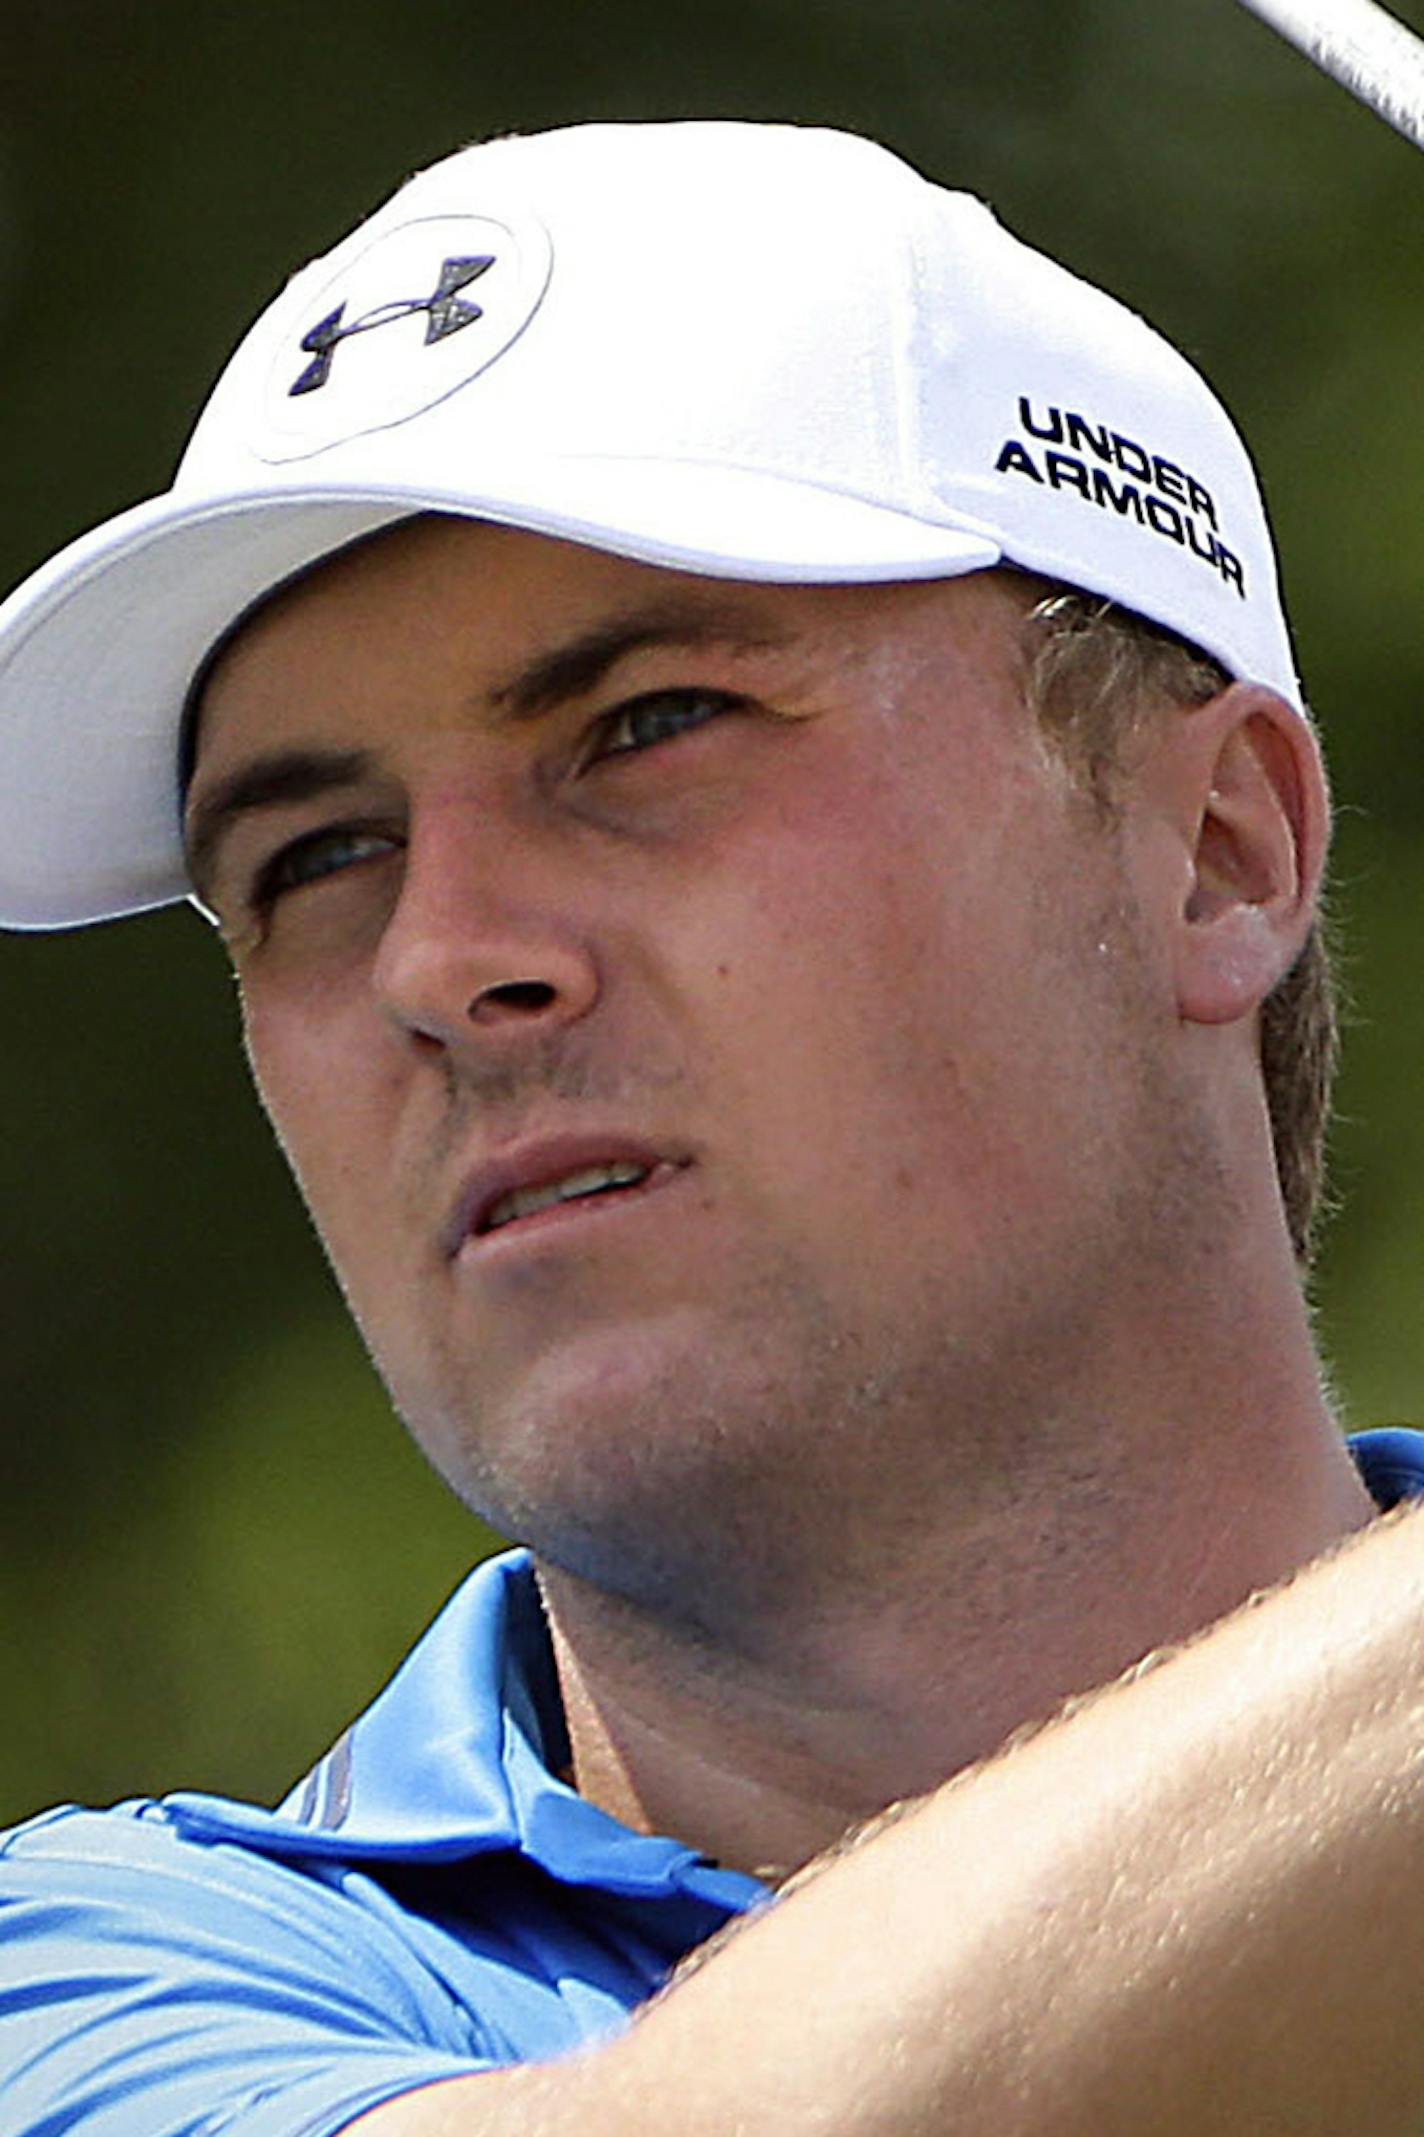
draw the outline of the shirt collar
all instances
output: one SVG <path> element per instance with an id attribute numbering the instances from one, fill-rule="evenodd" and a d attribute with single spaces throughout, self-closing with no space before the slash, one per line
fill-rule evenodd
<path id="1" fill-rule="evenodd" d="M 1354 1434 L 1348 1443 L 1362 1479 L 1381 1510 L 1385 1512 L 1405 1499 L 1424 1494 L 1424 1431 L 1394 1425 Z"/>
<path id="2" fill-rule="evenodd" d="M 493 1851 L 516 1851 L 561 1881 L 637 1898 L 687 1894 L 738 1912 L 765 1894 L 757 1879 L 716 1866 L 679 1841 L 634 1832 L 581 1797 L 558 1777 L 569 1753 L 549 1637 L 529 1555 L 521 1550 L 484 1562 L 461 1586 L 376 1700 L 274 1811 L 189 1792 L 164 1798 L 165 1814 L 194 1838 L 235 1841 L 271 1854 L 374 1862 L 454 1861 Z"/>
<path id="3" fill-rule="evenodd" d="M 562 1882 L 637 1897 L 688 1895 L 740 1912 L 765 1894 L 757 1879 L 720 1868 L 674 1839 L 637 1834 L 583 1799 L 557 1776 L 569 1759 L 566 1732 L 548 1632 L 529 1555 L 521 1550 L 489 1560 L 471 1573 L 375 1701 L 274 1811 L 189 1792 L 164 1799 L 166 1815 L 194 1838 L 237 1841 L 266 1853 L 368 1862 L 457 1861 L 483 1852 L 516 1851 Z M 1424 1491 L 1424 1432 L 1389 1427 L 1354 1436 L 1350 1447 L 1365 1482 L 1382 1509 Z"/>

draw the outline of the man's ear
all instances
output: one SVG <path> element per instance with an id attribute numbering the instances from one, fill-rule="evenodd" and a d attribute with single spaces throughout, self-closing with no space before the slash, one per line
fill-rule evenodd
<path id="1" fill-rule="evenodd" d="M 1176 922 L 1175 973 L 1179 1014 L 1187 1021 L 1209 1024 L 1229 1023 L 1254 1011 L 1295 962 L 1315 914 L 1328 843 L 1329 797 L 1318 745 L 1306 719 L 1264 685 L 1239 682 L 1181 720 L 1175 734 L 1183 748 L 1172 774 L 1174 814 L 1186 843 L 1185 895 Z"/>

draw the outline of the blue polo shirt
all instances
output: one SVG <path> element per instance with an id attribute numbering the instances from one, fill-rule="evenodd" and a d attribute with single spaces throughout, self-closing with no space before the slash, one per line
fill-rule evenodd
<path id="1" fill-rule="evenodd" d="M 527 1554 L 512 1553 L 484 1564 L 465 1582 L 374 1704 L 275 1811 L 187 1793 L 103 1812 L 65 1808 L 31 1820 L 0 1842 L 0 2132 L 5 2137 L 181 2137 L 326 2137 L 388 2097 L 435 2080 L 557 2055 L 618 2028 L 692 1947 L 763 1897 L 764 1888 L 671 1840 L 634 1834 L 557 1779 L 569 1753 L 544 1617 Z"/>
<path id="2" fill-rule="evenodd" d="M 589 1804 L 558 1778 L 569 1753 L 546 1627 L 527 1554 L 513 1552 L 475 1570 L 371 1707 L 275 1811 L 191 1793 L 129 1803 L 103 1813 L 67 1808 L 31 1820 L 0 1840 L 0 2137 L 329 2137 L 379 2102 L 432 2081 L 557 2055 L 617 2030 L 692 1947 L 767 1897 L 765 1888 L 670 1839 L 637 1835 Z M 1352 1444 L 1363 1475 L 1382 1506 L 1424 1491 L 1424 1434 L 1395 1429 L 1362 1435 Z"/>

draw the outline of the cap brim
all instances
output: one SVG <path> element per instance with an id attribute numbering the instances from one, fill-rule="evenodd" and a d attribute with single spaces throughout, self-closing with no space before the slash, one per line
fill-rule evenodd
<path id="1" fill-rule="evenodd" d="M 872 582 L 957 575 L 996 564 L 1002 551 L 987 527 L 926 521 L 835 492 L 735 469 L 586 459 L 549 469 L 531 483 L 527 462 L 509 484 L 488 480 L 477 492 L 378 484 L 296 488 L 183 499 L 171 495 L 134 508 L 71 545 L 0 606 L 0 718 L 7 776 L 0 798 L 0 925 L 23 929 L 62 928 L 172 902 L 190 894 L 181 845 L 176 740 L 188 691 L 212 647 L 253 604 L 306 566 L 380 527 L 425 510 L 487 520 L 585 544 L 654 565 L 712 576 L 789 583 Z"/>

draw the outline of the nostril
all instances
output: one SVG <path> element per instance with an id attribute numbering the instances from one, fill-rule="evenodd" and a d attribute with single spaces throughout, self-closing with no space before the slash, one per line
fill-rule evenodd
<path id="1" fill-rule="evenodd" d="M 529 980 L 505 982 L 482 990 L 471 1003 L 469 1013 L 473 1021 L 484 1021 L 507 1012 L 518 1014 L 538 1013 L 551 1007 L 556 999 L 556 989 L 549 982 Z"/>

